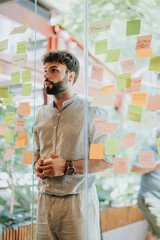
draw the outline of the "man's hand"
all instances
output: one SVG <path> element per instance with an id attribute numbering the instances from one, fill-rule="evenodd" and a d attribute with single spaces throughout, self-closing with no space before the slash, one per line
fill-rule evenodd
<path id="1" fill-rule="evenodd" d="M 39 178 L 45 179 L 46 177 L 45 178 L 42 168 L 41 170 L 41 166 L 43 166 L 43 160 L 47 158 L 42 157 L 44 158 L 39 158 L 34 167 L 35 173 L 37 176 L 37 177 L 41 177 Z"/>

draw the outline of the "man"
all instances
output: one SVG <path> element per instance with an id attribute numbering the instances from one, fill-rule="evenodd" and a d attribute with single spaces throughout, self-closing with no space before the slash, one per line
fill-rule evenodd
<path id="1" fill-rule="evenodd" d="M 140 165 L 138 155 L 137 158 L 136 158 L 132 167 L 132 172 L 134 172 L 142 174 L 141 179 L 141 183 L 137 201 L 138 206 L 140 209 L 145 219 L 147 220 L 148 224 L 148 232 L 146 236 L 145 240 L 153 240 L 160 239 L 160 155 L 158 155 L 157 147 L 155 143 L 153 145 L 145 147 L 140 151 L 153 151 L 154 153 L 156 163 L 155 167 L 151 168 L 145 168 Z M 160 129 L 158 129 L 156 133 L 156 138 L 160 138 Z"/>
<path id="2" fill-rule="evenodd" d="M 39 194 L 37 215 L 36 240 L 84 240 L 83 226 L 85 217 L 84 210 L 84 178 L 83 174 L 84 170 L 85 148 L 84 144 L 85 118 L 84 113 L 85 103 L 84 99 L 73 93 L 73 85 L 77 80 L 79 72 L 79 63 L 75 56 L 67 51 L 52 51 L 43 56 L 44 72 L 44 87 L 46 94 L 53 95 L 54 99 L 52 104 L 42 107 L 37 114 L 35 124 L 35 143 L 36 147 L 35 156 L 35 171 L 40 180 L 38 185 L 39 189 Z M 100 240 L 99 215 L 99 208 L 97 194 L 95 186 L 95 173 L 110 167 L 112 167 L 112 156 L 104 156 L 105 160 L 101 159 L 88 160 L 88 216 L 89 220 L 88 227 L 88 240 Z M 94 118 L 108 118 L 106 111 L 98 107 L 90 108 L 88 102 L 88 148 L 91 143 L 104 143 L 104 139 L 107 138 L 105 134 L 97 133 L 94 126 Z"/>

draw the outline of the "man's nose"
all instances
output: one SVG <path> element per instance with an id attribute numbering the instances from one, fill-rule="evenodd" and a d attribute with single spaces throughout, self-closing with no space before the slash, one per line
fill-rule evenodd
<path id="1" fill-rule="evenodd" d="M 44 77 L 45 79 L 49 79 L 49 75 L 46 71 L 46 73 L 44 73 Z"/>

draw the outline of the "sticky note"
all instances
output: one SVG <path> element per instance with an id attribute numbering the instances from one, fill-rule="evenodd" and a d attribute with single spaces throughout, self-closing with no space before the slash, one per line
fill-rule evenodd
<path id="1" fill-rule="evenodd" d="M 132 74 L 136 72 L 136 69 L 135 62 L 132 58 L 132 60 L 121 61 L 120 63 L 122 71 L 124 74 L 127 73 L 132 73 Z"/>
<path id="2" fill-rule="evenodd" d="M 12 57 L 12 66 L 15 67 L 19 67 L 27 64 L 27 54 L 25 53 L 21 54 L 20 54 L 13 56 Z"/>
<path id="3" fill-rule="evenodd" d="M 25 119 L 16 119 L 15 129 L 14 130 L 15 132 L 24 131 L 25 123 Z"/>
<path id="4" fill-rule="evenodd" d="M 147 93 L 139 92 L 134 92 L 136 93 L 132 93 L 132 105 L 140 106 L 145 107 L 147 106 Z"/>
<path id="5" fill-rule="evenodd" d="M 134 145 L 135 145 L 135 140 L 136 136 L 135 133 L 131 133 L 133 134 L 126 135 L 121 137 L 121 149 L 125 149 L 130 147 Z"/>
<path id="6" fill-rule="evenodd" d="M 12 100 L 13 98 L 13 94 L 8 94 L 8 97 L 3 99 L 2 104 L 3 106 L 7 106 L 11 105 Z"/>
<path id="7" fill-rule="evenodd" d="M 92 23 L 91 24 L 89 28 L 89 34 L 92 34 L 102 32 L 110 29 L 111 23 L 111 19 L 107 18 L 105 19 L 101 19 L 103 20 L 96 21 Z"/>
<path id="8" fill-rule="evenodd" d="M 160 56 L 153 56 L 150 58 L 149 69 L 147 70 L 151 71 L 160 72 Z"/>
<path id="9" fill-rule="evenodd" d="M 141 121 L 142 111 L 143 111 L 143 107 L 131 105 L 128 106 L 127 120 L 139 122 Z"/>
<path id="10" fill-rule="evenodd" d="M 90 150 L 89 159 L 103 159 L 103 144 L 90 144 Z"/>
<path id="11" fill-rule="evenodd" d="M 8 86 L 2 86 L 4 87 L 0 87 L 0 98 L 4 98 L 8 97 Z"/>
<path id="12" fill-rule="evenodd" d="M 4 159 L 11 159 L 13 157 L 15 150 L 14 146 L 7 146 L 6 149 L 6 151 L 4 155 Z"/>
<path id="13" fill-rule="evenodd" d="M 25 53 L 26 51 L 26 41 L 21 41 L 23 42 L 18 42 L 17 45 L 17 54 Z"/>
<path id="14" fill-rule="evenodd" d="M 118 154 L 119 150 L 119 146 L 118 139 L 106 139 L 105 142 L 105 155 L 113 155 L 116 154 L 114 155 Z"/>
<path id="15" fill-rule="evenodd" d="M 25 138 L 23 137 L 16 137 L 15 149 L 23 148 L 25 144 Z"/>
<path id="16" fill-rule="evenodd" d="M 8 125 L 14 124 L 14 119 L 15 113 L 13 112 L 9 112 L 5 113 L 5 124 Z"/>
<path id="17" fill-rule="evenodd" d="M 149 96 L 148 100 L 147 109 L 148 110 L 152 111 L 159 110 L 160 110 L 160 95 L 156 95 L 154 96 Z"/>
<path id="18" fill-rule="evenodd" d="M 22 87 L 21 96 L 30 96 L 31 92 L 32 84 L 30 83 L 28 84 L 22 84 Z"/>
<path id="19" fill-rule="evenodd" d="M 140 33 L 141 20 L 133 20 L 131 21 L 127 21 L 126 30 L 126 36 L 129 36 L 141 34 Z"/>
<path id="20" fill-rule="evenodd" d="M 144 112 L 143 114 L 142 112 L 141 122 L 138 123 L 138 122 L 133 123 L 134 129 L 137 130 L 145 130 L 149 129 L 156 128 L 158 127 L 159 123 L 157 116 L 157 112 Z"/>
<path id="21" fill-rule="evenodd" d="M 31 69 L 26 70 L 22 71 L 22 83 L 23 83 L 31 81 Z"/>
<path id="22" fill-rule="evenodd" d="M 120 157 L 118 158 L 113 158 L 113 172 L 116 174 L 124 174 L 128 173 L 128 169 L 127 158 L 124 158 Z"/>
<path id="23" fill-rule="evenodd" d="M 2 52 L 8 49 L 8 39 L 1 41 L 0 42 L 0 52 Z"/>
<path id="24" fill-rule="evenodd" d="M 25 140 L 25 145 L 28 145 L 28 132 L 21 132 L 23 133 L 18 133 L 18 137 L 20 138 L 24 138 Z"/>
<path id="25" fill-rule="evenodd" d="M 23 26 L 16 27 L 11 31 L 10 35 L 15 34 L 25 33 L 29 26 L 30 25 L 21 25 Z"/>
<path id="26" fill-rule="evenodd" d="M 15 72 L 11 73 L 11 85 L 19 84 L 20 82 L 20 71 Z"/>
<path id="27" fill-rule="evenodd" d="M 136 52 L 138 59 L 147 58 L 153 56 L 152 48 L 150 47 L 151 48 L 144 49 L 136 50 Z"/>
<path id="28" fill-rule="evenodd" d="M 141 81 L 142 83 L 141 78 L 131 78 L 131 80 L 130 87 L 125 89 L 126 93 L 138 92 L 141 91 Z"/>
<path id="29" fill-rule="evenodd" d="M 104 87 L 101 89 L 102 94 L 103 93 L 117 93 L 117 90 L 114 85 L 109 85 Z"/>
<path id="30" fill-rule="evenodd" d="M 150 48 L 151 46 L 152 35 L 148 35 L 144 36 L 139 36 L 137 37 L 137 41 L 135 50 L 139 50 L 146 49 Z"/>
<path id="31" fill-rule="evenodd" d="M 104 130 L 106 125 L 107 119 L 103 118 L 96 118 L 94 119 L 94 123 L 96 130 L 96 131 L 101 132 Z"/>
<path id="32" fill-rule="evenodd" d="M 103 133 L 112 134 L 113 134 L 118 127 L 119 127 L 119 123 L 109 123 L 107 122 L 105 126 L 105 128 L 103 132 Z"/>
<path id="33" fill-rule="evenodd" d="M 0 125 L 0 135 L 3 136 L 4 136 L 6 130 L 8 126 L 9 125 L 4 124 L 2 125 Z"/>
<path id="34" fill-rule="evenodd" d="M 120 54 L 120 49 L 110 49 L 112 50 L 107 50 L 107 58 L 106 56 L 105 62 L 117 62 L 119 60 Z"/>
<path id="35" fill-rule="evenodd" d="M 103 81 L 103 78 L 104 68 L 92 65 L 94 66 L 92 66 L 91 77 L 92 79 L 100 81 Z"/>
<path id="36" fill-rule="evenodd" d="M 25 164 L 32 164 L 33 162 L 33 151 L 23 151 L 23 159 L 22 163 Z"/>
<path id="37" fill-rule="evenodd" d="M 95 42 L 95 55 L 99 55 L 102 54 L 107 53 L 107 50 L 108 40 L 106 39 L 102 40 L 100 40 Z"/>
<path id="38" fill-rule="evenodd" d="M 124 74 L 118 74 L 117 77 L 117 88 L 120 89 L 129 88 L 131 84 L 131 73 L 128 73 Z"/>
<path id="39" fill-rule="evenodd" d="M 152 151 L 146 151 L 142 152 L 139 152 L 138 154 L 140 165 L 145 168 L 151 168 L 156 166 L 155 161 L 154 152 Z"/>
<path id="40" fill-rule="evenodd" d="M 13 143 L 14 139 L 14 131 L 10 129 L 7 129 L 5 132 L 5 142 L 9 143 Z"/>
<path id="41" fill-rule="evenodd" d="M 156 138 L 156 143 L 159 156 L 160 154 L 160 138 Z"/>
<path id="42" fill-rule="evenodd" d="M 101 106 L 114 106 L 115 104 L 116 94 L 114 93 L 108 93 L 110 94 L 106 93 L 108 94 L 101 94 L 94 96 L 90 105 L 90 107 Z"/>
<path id="43" fill-rule="evenodd" d="M 1 63 L 0 61 L 0 73 L 2 73 L 3 65 L 2 61 Z"/>
<path id="44" fill-rule="evenodd" d="M 30 115 L 31 111 L 30 113 L 30 106 L 29 102 L 21 102 L 20 104 L 19 102 L 19 107 L 17 109 L 16 114 L 19 114 L 23 116 L 24 115 Z"/>

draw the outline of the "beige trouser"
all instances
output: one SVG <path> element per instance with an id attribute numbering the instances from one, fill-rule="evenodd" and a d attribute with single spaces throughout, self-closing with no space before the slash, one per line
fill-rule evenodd
<path id="1" fill-rule="evenodd" d="M 84 240 L 84 220 L 85 216 L 84 209 L 84 192 L 76 195 L 69 195 L 61 197 L 57 196 L 51 196 L 43 194 L 39 194 L 37 215 L 36 234 L 36 240 Z M 94 186 L 88 190 L 88 240 L 100 240 L 99 212 L 99 206 L 96 187 Z"/>

